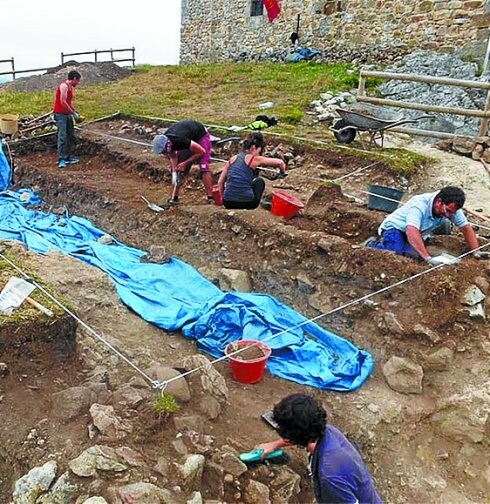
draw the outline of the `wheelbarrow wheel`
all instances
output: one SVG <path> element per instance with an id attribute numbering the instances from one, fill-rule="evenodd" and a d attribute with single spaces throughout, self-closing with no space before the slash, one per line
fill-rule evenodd
<path id="1" fill-rule="evenodd" d="M 346 128 L 341 131 L 334 131 L 334 135 L 338 142 L 346 144 L 351 143 L 355 139 L 356 133 L 356 128 L 347 128 L 349 123 L 343 119 L 341 119 L 335 123 L 334 126 L 335 129 L 339 130 L 343 128 Z"/>

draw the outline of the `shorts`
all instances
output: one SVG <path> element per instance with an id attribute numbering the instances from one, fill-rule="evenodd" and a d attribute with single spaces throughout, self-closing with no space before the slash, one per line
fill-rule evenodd
<path id="1" fill-rule="evenodd" d="M 191 165 L 195 163 L 199 163 L 201 172 L 210 172 L 209 163 L 211 155 L 211 136 L 208 131 L 204 136 L 199 139 L 198 144 L 205 149 L 205 153 L 199 158 L 185 168 L 184 173 L 186 174 L 189 172 Z M 177 156 L 178 154 L 178 163 L 182 162 L 189 158 L 192 154 L 190 150 L 186 149 L 187 150 L 179 150 Z"/>

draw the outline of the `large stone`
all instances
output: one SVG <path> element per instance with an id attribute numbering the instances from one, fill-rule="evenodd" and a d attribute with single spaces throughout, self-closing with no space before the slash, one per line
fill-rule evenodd
<path id="1" fill-rule="evenodd" d="M 78 491 L 78 486 L 70 481 L 70 472 L 65 472 L 54 484 L 50 489 L 50 491 L 46 494 L 37 499 L 36 504 L 65 504 L 73 502 Z"/>
<path id="2" fill-rule="evenodd" d="M 140 453 L 129 447 L 125 446 L 120 447 L 116 448 L 116 453 L 120 460 L 130 466 L 135 467 L 145 467 L 146 463 L 144 457 Z"/>
<path id="3" fill-rule="evenodd" d="M 246 465 L 235 455 L 227 452 L 222 455 L 221 460 L 221 464 L 225 472 L 231 474 L 236 477 L 240 476 L 240 475 L 245 473 L 248 469 Z"/>
<path id="4" fill-rule="evenodd" d="M 415 324 L 413 328 L 413 334 L 417 336 L 423 336 L 423 337 L 428 339 L 429 340 L 433 343 L 438 343 L 441 339 L 439 335 L 433 330 L 421 324 Z"/>
<path id="5" fill-rule="evenodd" d="M 245 488 L 245 502 L 249 504 L 270 504 L 269 489 L 265 484 L 254 480 L 249 480 L 249 481 Z"/>
<path id="6" fill-rule="evenodd" d="M 96 475 L 98 471 L 124 472 L 127 468 L 124 464 L 120 463 L 119 458 L 115 450 L 107 446 L 99 445 L 95 445 L 82 452 L 78 457 L 69 462 L 69 466 L 72 472 L 78 476 L 83 477 L 92 477 Z"/>
<path id="7" fill-rule="evenodd" d="M 89 409 L 94 425 L 98 430 L 100 434 L 110 440 L 120 440 L 125 438 L 128 434 L 132 432 L 132 427 L 130 423 L 126 421 L 123 421 L 116 415 L 113 406 L 107 405 L 93 404 Z"/>
<path id="8" fill-rule="evenodd" d="M 15 482 L 13 496 L 13 504 L 35 504 L 39 496 L 44 492 L 48 490 L 55 478 L 57 469 L 57 465 L 55 461 L 49 461 L 42 466 L 33 468 L 25 475 Z"/>
<path id="9" fill-rule="evenodd" d="M 165 390 L 165 391 L 174 396 L 177 401 L 186 403 L 190 400 L 191 396 L 189 388 L 186 379 L 183 377 L 169 382 Z M 181 376 L 181 373 L 174 369 L 155 363 L 147 370 L 147 374 L 153 379 L 162 382 Z"/>
<path id="10" fill-rule="evenodd" d="M 454 357 L 454 352 L 451 348 L 443 347 L 430 354 L 426 355 L 424 358 L 424 368 L 426 371 L 429 370 L 441 371 L 449 369 Z"/>
<path id="11" fill-rule="evenodd" d="M 466 289 L 464 293 L 461 301 L 463 305 L 470 306 L 474 306 L 481 302 L 485 300 L 485 294 L 475 285 L 471 285 Z"/>
<path id="12" fill-rule="evenodd" d="M 328 294 L 321 290 L 319 290 L 313 294 L 308 297 L 308 303 L 311 307 L 315 309 L 321 313 L 326 314 L 332 311 L 336 306 L 331 300 Z"/>
<path id="13" fill-rule="evenodd" d="M 184 483 L 185 488 L 190 491 L 193 490 L 197 490 L 201 488 L 201 483 L 205 460 L 205 456 L 198 454 L 193 454 L 186 457 L 184 464 L 180 468 Z"/>
<path id="14" fill-rule="evenodd" d="M 219 283 L 221 290 L 225 291 L 252 292 L 252 283 L 249 275 L 247 272 L 240 270 L 221 268 L 219 272 Z"/>
<path id="15" fill-rule="evenodd" d="M 453 141 L 453 150 L 458 153 L 467 156 L 471 156 L 473 150 L 475 146 L 475 140 L 468 138 L 455 138 Z"/>
<path id="16" fill-rule="evenodd" d="M 214 462 L 210 461 L 206 461 L 204 468 L 203 474 L 203 478 L 208 486 L 208 487 L 213 489 L 213 496 L 221 500 L 223 499 L 224 495 L 224 470 L 222 466 Z"/>
<path id="17" fill-rule="evenodd" d="M 192 493 L 189 500 L 187 500 L 186 504 L 203 504 L 203 499 L 201 493 L 197 491 L 196 491 Z"/>
<path id="18" fill-rule="evenodd" d="M 135 409 L 139 407 L 144 399 L 143 394 L 139 393 L 141 392 L 128 384 L 121 384 L 113 393 L 112 397 L 112 401 L 113 405 L 123 408 Z"/>
<path id="19" fill-rule="evenodd" d="M 227 403 L 229 392 L 225 378 L 217 371 L 215 367 L 211 365 L 209 359 L 202 355 L 193 355 L 183 359 L 182 364 L 184 369 L 189 370 L 199 368 L 200 380 L 203 392 L 216 398 L 221 403 Z"/>
<path id="20" fill-rule="evenodd" d="M 466 311 L 467 311 L 469 318 L 477 321 L 481 321 L 486 319 L 486 316 L 484 307 L 483 303 L 479 303 L 475 305 L 468 307 Z"/>
<path id="21" fill-rule="evenodd" d="M 99 383 L 95 384 L 90 384 L 69 388 L 53 394 L 52 399 L 52 414 L 60 420 L 67 421 L 83 414 L 87 414 L 91 405 L 96 402 L 105 403 L 110 399 L 110 394 L 105 383 Z"/>
<path id="22" fill-rule="evenodd" d="M 418 394 L 422 393 L 422 389 L 423 371 L 422 367 L 414 363 L 409 359 L 393 356 L 383 365 L 383 373 L 388 384 L 392 389 L 398 392 L 408 394 Z"/>
<path id="23" fill-rule="evenodd" d="M 395 314 L 391 312 L 386 312 L 384 315 L 383 320 L 387 330 L 390 334 L 400 336 L 405 334 L 405 330 L 402 324 L 398 320 Z"/>
<path id="24" fill-rule="evenodd" d="M 462 394 L 456 394 L 440 401 L 436 412 L 431 419 L 432 424 L 438 433 L 445 437 L 456 441 L 463 442 L 479 443 L 488 438 L 488 433 L 490 426 L 490 393 L 484 388 L 478 388 L 469 388 Z"/>
<path id="25" fill-rule="evenodd" d="M 301 491 L 300 485 L 301 479 L 300 475 L 295 472 L 287 466 L 279 466 L 276 472 L 275 478 L 271 481 L 270 486 L 272 490 L 272 504 L 280 504 L 287 503 Z"/>
<path id="26" fill-rule="evenodd" d="M 83 502 L 83 504 L 108 504 L 106 500 L 102 497 L 96 496 L 92 497 L 91 497 Z"/>
<path id="27" fill-rule="evenodd" d="M 110 487 L 108 490 L 109 500 L 111 504 L 174 504 L 178 502 L 169 490 L 165 489 L 162 489 L 151 483 L 139 482 L 119 487 Z"/>

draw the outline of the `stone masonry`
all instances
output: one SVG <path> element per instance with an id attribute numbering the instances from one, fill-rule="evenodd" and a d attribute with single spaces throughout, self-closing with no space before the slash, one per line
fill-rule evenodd
<path id="1" fill-rule="evenodd" d="M 180 63 L 213 62 L 261 59 L 280 60 L 294 49 L 289 36 L 296 31 L 299 14 L 299 42 L 302 47 L 314 48 L 320 51 L 320 57 L 331 60 L 346 54 L 371 54 L 371 61 L 379 61 L 379 53 L 398 54 L 418 48 L 442 51 L 455 51 L 459 57 L 467 57 L 482 64 L 489 34 L 490 16 L 490 0 L 280 0 L 281 12 L 273 23 L 269 23 L 266 14 L 251 16 L 251 7 L 254 0 L 182 0 L 182 10 Z"/>

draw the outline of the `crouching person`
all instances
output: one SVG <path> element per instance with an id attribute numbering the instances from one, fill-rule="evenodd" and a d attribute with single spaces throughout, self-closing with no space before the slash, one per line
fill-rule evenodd
<path id="1" fill-rule="evenodd" d="M 308 453 L 310 461 L 310 469 L 314 493 L 317 502 L 331 504 L 342 503 L 355 504 L 373 503 L 380 504 L 382 500 L 376 491 L 371 477 L 358 452 L 342 433 L 334 427 L 327 424 L 327 414 L 321 404 L 311 397 L 304 394 L 292 394 L 281 400 L 273 409 L 273 419 L 278 425 L 277 430 L 281 438 L 258 446 L 263 452 L 263 457 L 276 449 L 292 445 L 304 447 Z"/>
<path id="2" fill-rule="evenodd" d="M 261 133 L 252 133 L 243 141 L 243 149 L 241 153 L 231 158 L 225 166 L 220 176 L 218 183 L 223 199 L 223 204 L 225 208 L 232 209 L 254 209 L 258 207 L 265 188 L 265 182 L 262 178 L 258 176 L 257 170 L 260 166 L 277 168 L 280 174 L 285 174 L 286 167 L 283 160 L 275 158 L 269 158 L 261 155 L 265 146 L 265 142 Z"/>

